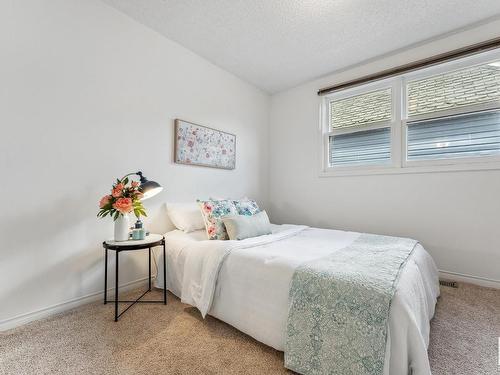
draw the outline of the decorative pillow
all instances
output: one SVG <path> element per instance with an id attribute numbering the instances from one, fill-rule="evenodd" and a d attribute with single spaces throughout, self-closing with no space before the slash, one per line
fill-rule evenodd
<path id="1" fill-rule="evenodd" d="M 167 213 L 170 219 L 175 226 L 179 229 L 187 233 L 206 228 L 205 227 L 204 219 L 200 211 L 199 205 L 195 202 L 191 203 L 167 203 Z"/>
<path id="2" fill-rule="evenodd" d="M 243 198 L 243 199 L 233 201 L 239 215 L 244 215 L 249 216 L 254 215 L 259 212 L 260 212 L 260 209 L 257 203 L 253 200 L 247 198 Z"/>
<path id="3" fill-rule="evenodd" d="M 222 216 L 237 215 L 237 210 L 232 200 L 197 200 L 202 212 L 208 237 L 211 240 L 225 240 L 229 239 L 225 226 L 222 220 Z"/>
<path id="4" fill-rule="evenodd" d="M 226 228 L 228 235 L 231 240 L 238 240 L 270 234 L 272 232 L 270 222 L 266 211 L 261 211 L 252 216 L 244 215 L 238 215 L 226 216 L 222 218 Z"/>

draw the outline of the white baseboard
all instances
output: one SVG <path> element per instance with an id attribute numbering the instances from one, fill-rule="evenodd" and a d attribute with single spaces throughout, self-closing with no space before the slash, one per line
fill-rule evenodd
<path id="1" fill-rule="evenodd" d="M 50 316 L 54 314 L 66 311 L 82 305 L 102 299 L 104 290 L 102 290 L 97 292 L 82 296 L 34 311 L 22 314 L 0 321 L 0 332 L 3 331 L 14 328 L 32 321 L 42 319 Z M 141 284 L 145 284 L 148 278 L 146 277 L 120 285 L 120 293 L 128 291 L 140 286 Z M 108 288 L 108 292 L 114 292 L 115 288 Z"/>
<path id="2" fill-rule="evenodd" d="M 463 282 L 485 287 L 500 289 L 500 280 L 498 280 L 481 277 L 454 272 L 443 270 L 439 270 L 439 274 L 440 278 L 456 281 Z"/>

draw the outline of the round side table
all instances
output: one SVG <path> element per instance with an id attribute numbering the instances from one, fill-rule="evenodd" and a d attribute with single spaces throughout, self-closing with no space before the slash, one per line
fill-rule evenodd
<path id="1" fill-rule="evenodd" d="M 115 296 L 114 300 L 115 306 L 115 322 L 131 307 L 137 303 L 160 303 L 167 304 L 166 275 L 166 265 L 165 240 L 163 236 L 158 234 L 150 234 L 143 240 L 131 240 L 118 242 L 113 240 L 104 241 L 103 246 L 105 250 L 105 264 L 104 287 L 104 305 L 111 301 L 107 301 L 108 250 L 115 251 L 116 260 L 115 267 Z M 134 300 L 119 300 L 119 253 L 125 251 L 131 251 L 144 250 L 149 249 L 149 280 L 148 289 L 140 296 Z M 147 293 L 151 291 L 151 249 L 157 246 L 163 246 L 163 278 L 164 282 L 163 289 L 163 300 L 149 300 L 145 301 L 141 300 Z M 130 303 L 122 312 L 118 313 L 118 307 L 119 303 Z"/>

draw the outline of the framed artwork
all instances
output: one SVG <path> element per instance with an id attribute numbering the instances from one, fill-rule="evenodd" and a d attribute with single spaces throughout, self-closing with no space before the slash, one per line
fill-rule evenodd
<path id="1" fill-rule="evenodd" d="M 175 119 L 175 134 L 174 163 L 210 167 L 224 169 L 235 169 L 236 157 L 236 136 L 232 134 L 178 119 Z"/>

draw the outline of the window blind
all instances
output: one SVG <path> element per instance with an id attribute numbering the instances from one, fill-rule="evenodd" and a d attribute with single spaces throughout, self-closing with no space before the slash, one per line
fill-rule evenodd
<path id="1" fill-rule="evenodd" d="M 345 134 L 331 135 L 329 138 L 329 162 L 330 166 L 335 166 L 355 164 L 382 164 L 391 161 L 391 132 L 390 128 L 380 128 L 378 129 L 368 130 Z"/>
<path id="2" fill-rule="evenodd" d="M 408 122 L 407 143 L 407 160 L 435 159 L 479 156 L 496 154 L 500 153 L 500 110 L 494 110 L 440 118 L 422 121 Z"/>

